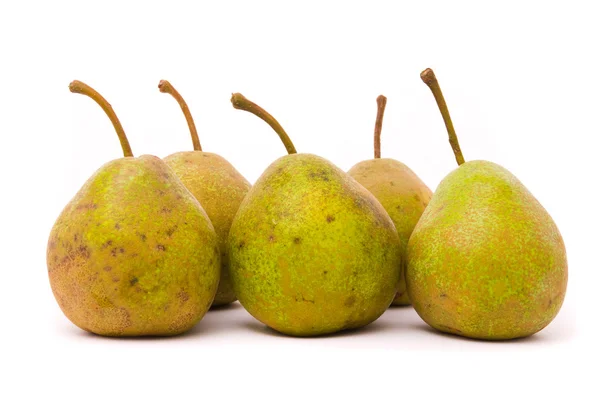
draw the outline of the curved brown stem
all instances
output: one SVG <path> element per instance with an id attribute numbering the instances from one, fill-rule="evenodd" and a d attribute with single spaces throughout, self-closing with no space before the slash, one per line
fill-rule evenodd
<path id="1" fill-rule="evenodd" d="M 188 125 L 192 139 L 193 145 L 194 150 L 198 151 L 202 151 L 202 150 L 197 132 L 193 118 L 185 101 L 179 93 L 172 85 L 169 81 L 165 80 L 161 80 L 158 85 L 160 92 L 170 94 L 178 103 L 184 115 Z"/>
<path id="2" fill-rule="evenodd" d="M 377 111 L 374 134 L 374 158 L 381 158 L 381 134 L 383 118 L 387 101 L 387 97 L 381 95 L 376 98 L 378 108 Z"/>
<path id="3" fill-rule="evenodd" d="M 252 113 L 253 114 L 260 118 L 271 126 L 279 136 L 286 148 L 289 154 L 297 153 L 295 148 L 291 140 L 285 131 L 276 119 L 263 109 L 262 108 L 246 98 L 241 93 L 234 93 L 231 98 L 231 102 L 234 108 Z"/>
<path id="4" fill-rule="evenodd" d="M 432 69 L 428 68 L 421 72 L 421 78 L 425 84 L 429 87 L 433 94 L 446 126 L 449 137 L 449 141 L 453 150 L 458 165 L 461 165 L 465 162 L 453 125 L 444 97 L 436 77 Z"/>
<path id="5" fill-rule="evenodd" d="M 112 122 L 120 141 L 124 156 L 127 157 L 134 157 L 129 143 L 123 128 L 111 105 L 95 90 L 86 84 L 78 80 L 74 80 L 69 85 L 69 90 L 73 93 L 83 94 L 93 99 L 104 111 Z"/>

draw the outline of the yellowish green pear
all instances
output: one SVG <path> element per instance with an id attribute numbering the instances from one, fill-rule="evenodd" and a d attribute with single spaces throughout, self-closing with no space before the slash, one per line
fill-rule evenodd
<path id="1" fill-rule="evenodd" d="M 395 225 L 400 239 L 402 252 L 402 260 L 406 262 L 406 248 L 411 234 L 420 217 L 432 196 L 432 192 L 420 178 L 406 165 L 394 159 L 388 158 L 381 158 L 381 134 L 383 118 L 387 101 L 386 96 L 380 95 L 377 99 L 378 108 L 374 136 L 374 158 L 357 163 L 347 173 L 373 194 L 379 201 L 388 213 Z M 399 284 L 399 288 L 392 305 L 409 305 L 410 301 L 406 287 L 403 268 L 402 277 Z"/>
<path id="2" fill-rule="evenodd" d="M 232 282 L 240 302 L 253 317 L 279 332 L 295 336 L 316 336 L 361 327 L 375 321 L 387 308 L 393 300 L 401 274 L 401 246 L 393 222 L 376 198 L 347 174 L 324 158 L 310 154 L 297 154 L 294 146 L 281 126 L 272 116 L 240 94 L 233 94 L 232 101 L 235 108 L 251 112 L 269 123 L 280 136 L 290 154 L 273 162 L 260 177 L 244 199 L 233 221 L 228 241 Z"/>
<path id="3" fill-rule="evenodd" d="M 192 116 L 184 99 L 169 81 L 163 80 L 159 83 L 159 91 L 172 95 L 180 105 L 188 124 L 192 139 L 194 150 L 175 153 L 164 158 L 164 160 L 201 204 L 212 222 L 218 237 L 221 256 L 221 276 L 217 293 L 213 302 L 213 306 L 221 306 L 234 302 L 236 298 L 229 276 L 229 260 L 226 248 L 226 243 L 232 221 L 241 203 L 251 186 L 249 182 L 225 159 L 218 154 L 202 151 L 196 128 Z"/>
<path id="4" fill-rule="evenodd" d="M 512 339 L 532 335 L 547 326 L 559 312 L 565 296 L 568 274 L 566 251 L 560 232 L 550 215 L 524 185 L 506 169 L 492 162 L 480 160 L 465 162 L 439 84 L 432 70 L 427 69 L 421 73 L 421 78 L 431 89 L 445 122 L 453 150 L 459 167 L 446 176 L 436 190 L 409 240 L 406 278 L 409 295 L 416 311 L 429 325 L 441 331 L 471 338 L 490 340 Z"/>
<path id="5" fill-rule="evenodd" d="M 108 162 L 95 172 L 66 206 L 51 229 L 47 249 L 47 264 L 50 283 L 55 297 L 64 314 L 81 329 L 104 336 L 168 336 L 182 333 L 192 328 L 204 315 L 211 305 L 218 285 L 220 265 L 220 255 L 217 236 L 208 217 L 198 202 L 163 161 L 159 158 L 147 155 L 134 157 L 123 129 L 110 104 L 92 88 L 79 81 L 73 81 L 69 87 L 72 92 L 89 96 L 101 106 L 110 118 L 119 136 L 125 157 Z"/>

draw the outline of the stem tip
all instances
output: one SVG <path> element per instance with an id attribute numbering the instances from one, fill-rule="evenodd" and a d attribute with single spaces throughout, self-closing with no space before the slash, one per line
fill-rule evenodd
<path id="1" fill-rule="evenodd" d="M 70 92 L 79 94 L 83 94 L 82 93 L 84 89 L 83 88 L 87 85 L 82 82 L 78 80 L 74 80 L 69 84 L 69 88 Z"/>
<path id="2" fill-rule="evenodd" d="M 232 93 L 231 102 L 234 108 L 240 110 L 244 110 L 241 105 L 244 103 L 248 103 L 248 99 L 243 95 L 240 93 Z"/>
<path id="3" fill-rule="evenodd" d="M 169 81 L 165 80 L 160 80 L 158 86 L 160 92 L 164 93 L 168 93 L 170 89 L 172 86 Z"/>
<path id="4" fill-rule="evenodd" d="M 434 72 L 431 68 L 426 68 L 426 69 L 422 71 L 420 75 L 422 80 L 425 84 L 429 85 L 432 83 L 437 81 L 437 79 Z"/>

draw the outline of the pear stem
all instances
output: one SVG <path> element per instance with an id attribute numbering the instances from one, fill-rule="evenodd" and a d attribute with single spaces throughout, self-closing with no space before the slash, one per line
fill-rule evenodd
<path id="1" fill-rule="evenodd" d="M 111 105 L 95 90 L 86 84 L 78 80 L 74 80 L 69 85 L 69 90 L 74 93 L 85 95 L 94 100 L 105 112 L 111 121 L 119 138 L 123 153 L 125 157 L 134 157 L 129 143 L 123 128 Z"/>
<path id="2" fill-rule="evenodd" d="M 378 108 L 377 111 L 374 134 L 374 158 L 381 158 L 381 135 L 382 125 L 387 99 L 385 96 L 381 95 L 376 98 Z"/>
<path id="3" fill-rule="evenodd" d="M 288 154 L 292 154 L 297 153 L 295 148 L 291 140 L 285 131 L 276 119 L 263 109 L 262 108 L 246 98 L 241 93 L 232 94 L 231 101 L 232 104 L 235 109 L 247 111 L 255 115 L 263 120 L 272 127 L 279 136 L 286 148 Z"/>
<path id="4" fill-rule="evenodd" d="M 192 139 L 194 151 L 202 151 L 196 127 L 193 118 L 185 101 L 179 93 L 172 85 L 169 81 L 165 80 L 161 80 L 158 85 L 160 92 L 170 94 L 178 103 L 184 115 L 188 125 Z"/>
<path id="5" fill-rule="evenodd" d="M 465 162 L 453 125 L 444 97 L 436 77 L 432 69 L 426 68 L 420 75 L 423 81 L 430 89 L 433 94 L 446 126 L 449 137 L 449 141 L 455 155 L 458 165 L 461 165 Z"/>

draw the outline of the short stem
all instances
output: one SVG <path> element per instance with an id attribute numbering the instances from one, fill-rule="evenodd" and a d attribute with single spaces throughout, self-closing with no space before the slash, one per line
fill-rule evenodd
<path id="1" fill-rule="evenodd" d="M 263 120 L 271 126 L 279 136 L 286 148 L 289 154 L 297 153 L 295 148 L 291 140 L 285 131 L 275 118 L 259 106 L 249 100 L 239 93 L 232 94 L 231 101 L 234 108 L 250 112 Z"/>
<path id="2" fill-rule="evenodd" d="M 188 125 L 192 139 L 193 145 L 194 150 L 198 151 L 202 151 L 202 150 L 197 132 L 194 121 L 187 105 L 185 101 L 178 91 L 173 87 L 169 81 L 165 80 L 160 80 L 158 87 L 161 92 L 170 94 L 178 103 L 184 115 Z"/>
<path id="3" fill-rule="evenodd" d="M 74 80 L 69 85 L 69 90 L 73 93 L 83 94 L 93 99 L 104 111 L 112 122 L 120 141 L 124 156 L 127 157 L 134 157 L 129 143 L 123 128 L 111 105 L 95 90 L 86 84 L 78 80 Z"/>
<path id="4" fill-rule="evenodd" d="M 453 150 L 458 165 L 461 165 L 465 162 L 453 125 L 444 97 L 434 72 L 429 67 L 421 73 L 421 78 L 425 84 L 429 87 L 433 94 L 446 126 L 449 137 L 449 141 Z"/>
<path id="5" fill-rule="evenodd" d="M 378 108 L 377 111 L 374 134 L 374 158 L 381 158 L 381 135 L 382 125 L 387 99 L 385 96 L 381 95 L 376 98 Z"/>

